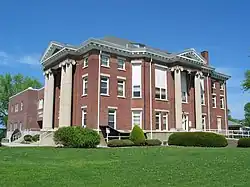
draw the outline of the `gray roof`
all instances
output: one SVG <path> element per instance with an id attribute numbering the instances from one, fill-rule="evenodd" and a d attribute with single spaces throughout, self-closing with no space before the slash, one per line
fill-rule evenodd
<path id="1" fill-rule="evenodd" d="M 228 120 L 228 126 L 244 126 L 242 124 Z"/>

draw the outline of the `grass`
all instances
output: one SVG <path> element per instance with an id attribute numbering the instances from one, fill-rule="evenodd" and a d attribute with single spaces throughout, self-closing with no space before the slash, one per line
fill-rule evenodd
<path id="1" fill-rule="evenodd" d="M 102 186 L 106 187 L 117 186 L 129 186 L 134 187 L 144 186 L 157 187 L 161 186 L 182 187 L 201 187 L 246 186 L 250 186 L 250 180 L 248 179 L 250 168 L 250 149 L 230 148 L 183 148 L 169 147 L 131 148 L 89 149 L 71 149 L 49 148 L 1 148 L 0 149 L 0 164 L 1 168 L 0 175 L 0 187 L 23 186 L 27 187 L 30 186 L 34 187 L 51 186 L 55 187 L 68 186 L 72 187 L 83 186 L 91 187 Z"/>

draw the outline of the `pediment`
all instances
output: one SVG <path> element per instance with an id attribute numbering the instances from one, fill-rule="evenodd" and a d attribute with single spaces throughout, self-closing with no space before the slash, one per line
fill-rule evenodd
<path id="1" fill-rule="evenodd" d="M 206 60 L 198 53 L 193 49 L 188 49 L 190 50 L 187 50 L 178 54 L 177 56 L 184 58 L 184 59 L 196 61 L 200 63 L 207 64 Z"/>
<path id="2" fill-rule="evenodd" d="M 62 49 L 64 46 L 60 44 L 53 42 L 51 42 L 48 47 L 45 51 L 41 59 L 41 63 L 42 62 L 47 59 L 54 54 Z"/>

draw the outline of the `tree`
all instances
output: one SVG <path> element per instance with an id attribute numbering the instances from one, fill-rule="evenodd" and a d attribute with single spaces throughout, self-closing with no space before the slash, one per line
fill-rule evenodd
<path id="1" fill-rule="evenodd" d="M 245 120 L 244 121 L 246 126 L 250 126 L 250 103 L 246 103 L 244 107 L 245 116 Z"/>
<path id="2" fill-rule="evenodd" d="M 7 123 L 8 115 L 8 111 L 9 97 L 10 97 L 30 87 L 35 88 L 37 89 L 42 87 L 42 85 L 37 79 L 26 76 L 26 77 L 21 74 L 13 75 L 12 75 L 8 73 L 4 75 L 0 75 L 0 121 L 2 121 L 6 127 Z"/>
<path id="3" fill-rule="evenodd" d="M 247 70 L 245 73 L 245 78 L 242 84 L 242 87 L 244 91 L 249 91 L 250 89 L 250 70 Z"/>
<path id="4" fill-rule="evenodd" d="M 228 120 L 233 122 L 240 123 L 241 120 L 233 118 L 231 114 L 230 108 L 229 110 L 228 108 Z"/>

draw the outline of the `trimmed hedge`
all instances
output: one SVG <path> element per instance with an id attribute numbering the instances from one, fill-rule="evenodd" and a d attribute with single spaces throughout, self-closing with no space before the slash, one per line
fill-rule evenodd
<path id="1" fill-rule="evenodd" d="M 91 129 L 85 128 L 83 128 L 79 126 L 73 126 L 69 127 L 64 127 L 60 128 L 55 132 L 54 136 L 54 140 L 56 144 L 60 144 L 64 146 L 64 147 L 81 148 L 95 148 L 100 142 L 100 138 L 99 134 L 95 131 Z"/>
<path id="2" fill-rule="evenodd" d="M 238 144 L 237 147 L 246 147 L 244 148 L 249 147 L 250 147 L 250 138 L 241 138 L 238 140 Z"/>
<path id="3" fill-rule="evenodd" d="M 122 140 L 117 139 L 113 139 L 113 140 L 108 141 L 107 146 L 110 147 L 123 147 L 134 146 L 134 144 L 131 140 L 127 139 L 120 139 Z"/>
<path id="4" fill-rule="evenodd" d="M 169 145 L 184 146 L 188 146 L 207 147 L 224 147 L 228 145 L 228 143 L 225 137 L 221 135 L 209 132 L 177 132 L 170 135 L 168 142 Z"/>
<path id="5" fill-rule="evenodd" d="M 132 130 L 130 134 L 129 140 L 130 139 L 133 143 L 134 141 L 134 144 L 139 146 L 141 145 L 145 145 L 145 136 L 143 130 L 137 125 L 135 125 Z"/>
<path id="6" fill-rule="evenodd" d="M 148 146 L 159 146 L 163 143 L 158 139 L 146 139 L 145 144 Z"/>
<path id="7" fill-rule="evenodd" d="M 36 142 L 40 140 L 40 136 L 41 135 L 37 134 L 32 137 L 32 141 Z"/>
<path id="8" fill-rule="evenodd" d="M 31 142 L 32 142 L 32 135 L 25 135 L 24 137 L 24 141 Z"/>

